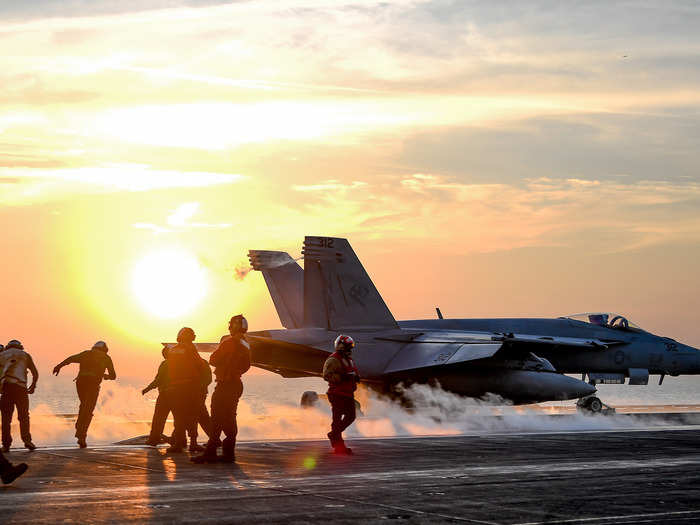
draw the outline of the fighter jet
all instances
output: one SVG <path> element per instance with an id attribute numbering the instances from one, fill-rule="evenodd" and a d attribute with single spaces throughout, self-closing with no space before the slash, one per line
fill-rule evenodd
<path id="1" fill-rule="evenodd" d="M 433 384 L 458 395 L 480 398 L 491 393 L 517 405 L 556 400 L 579 399 L 579 408 L 592 412 L 600 411 L 604 405 L 594 394 L 598 383 L 615 383 L 646 384 L 650 373 L 669 375 L 700 373 L 700 351 L 672 340 L 646 332 L 620 315 L 597 313 L 546 319 L 444 319 L 438 308 L 438 319 L 396 321 L 347 240 L 341 238 L 306 236 L 303 248 L 303 269 L 287 252 L 251 250 L 249 256 L 252 268 L 262 273 L 284 329 L 250 332 L 247 337 L 251 344 L 253 365 L 289 377 L 321 376 L 324 361 L 332 351 L 332 343 L 339 333 L 351 335 L 357 342 L 353 355 L 364 384 L 381 394 L 400 398 L 403 386 L 419 383 Z M 214 344 L 198 344 L 199 351 L 212 351 Z M 564 374 L 582 373 L 582 381 Z"/>

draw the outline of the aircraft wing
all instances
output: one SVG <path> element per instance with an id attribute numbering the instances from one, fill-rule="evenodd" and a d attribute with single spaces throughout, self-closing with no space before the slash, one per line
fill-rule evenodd
<path id="1" fill-rule="evenodd" d="M 467 362 L 492 358 L 501 350 L 508 350 L 537 353 L 538 349 L 555 347 L 577 349 L 603 350 L 614 344 L 623 344 L 623 341 L 544 336 L 536 335 L 502 334 L 483 332 L 442 331 L 436 332 L 398 334 L 375 338 L 379 340 L 405 343 L 403 347 L 389 363 L 383 373 L 391 374 L 398 372 L 430 367 L 459 365 Z"/>
<path id="2" fill-rule="evenodd" d="M 528 346 L 532 347 L 543 346 L 556 346 L 564 348 L 585 348 L 599 350 L 603 350 L 615 345 L 626 344 L 626 342 L 621 340 L 580 338 L 522 334 L 506 333 L 508 334 L 498 334 L 491 337 L 495 341 L 501 341 L 513 346 Z"/>

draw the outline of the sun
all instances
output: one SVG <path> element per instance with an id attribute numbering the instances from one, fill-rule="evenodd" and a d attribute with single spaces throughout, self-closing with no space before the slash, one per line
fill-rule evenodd
<path id="1" fill-rule="evenodd" d="M 191 312 L 207 294 L 208 288 L 207 272 L 201 265 L 196 257 L 186 250 L 178 248 L 169 248 L 152 251 L 137 261 L 133 267 L 131 277 L 132 292 L 141 306 L 152 315 L 162 318 L 175 318 Z"/>

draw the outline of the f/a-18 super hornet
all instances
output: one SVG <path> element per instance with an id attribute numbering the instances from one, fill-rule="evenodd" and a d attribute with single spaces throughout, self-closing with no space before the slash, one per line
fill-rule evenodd
<path id="1" fill-rule="evenodd" d="M 396 395 L 398 386 L 419 383 L 439 384 L 446 391 L 465 396 L 479 398 L 492 393 L 515 404 L 574 399 L 579 399 L 580 407 L 594 412 L 602 409 L 602 402 L 594 395 L 597 383 L 615 383 L 646 384 L 650 373 L 675 375 L 700 373 L 700 351 L 672 340 L 646 332 L 618 314 L 588 314 L 548 319 L 525 318 L 509 319 L 444 319 L 438 310 L 438 319 L 396 321 L 346 239 L 306 236 L 303 249 L 303 269 L 287 252 L 251 250 L 249 256 L 252 268 L 262 273 L 284 329 L 250 332 L 247 337 L 251 345 L 253 365 L 289 377 L 321 376 L 324 361 L 332 351 L 332 343 L 339 333 L 350 334 L 357 343 L 353 356 L 365 385 L 383 394 Z M 200 351 L 212 350 L 209 344 L 199 344 Z M 581 380 L 565 375 L 574 373 L 584 374 Z"/>

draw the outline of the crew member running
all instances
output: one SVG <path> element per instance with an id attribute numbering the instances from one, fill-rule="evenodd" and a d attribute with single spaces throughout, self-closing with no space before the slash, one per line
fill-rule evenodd
<path id="1" fill-rule="evenodd" d="M 113 380 L 117 378 L 111 358 L 107 355 L 108 347 L 104 341 L 96 341 L 91 350 L 87 350 L 69 357 L 54 367 L 53 371 L 54 375 L 58 375 L 62 367 L 72 363 L 79 363 L 79 372 L 76 378 L 76 387 L 80 403 L 78 418 L 76 422 L 76 436 L 79 447 L 84 449 L 87 445 L 86 438 L 88 429 L 93 416 L 93 412 L 96 405 L 102 380 Z"/>
<path id="2" fill-rule="evenodd" d="M 235 462 L 235 447 L 237 432 L 236 414 L 238 403 L 243 391 L 241 377 L 250 367 L 250 347 L 244 336 L 248 328 L 247 320 L 241 315 L 235 315 L 229 322 L 230 337 L 225 338 L 210 358 L 209 363 L 215 367 L 216 386 L 211 399 L 211 409 L 212 429 L 205 451 L 202 455 L 191 458 L 195 463 L 220 462 Z M 217 458 L 217 447 L 222 430 L 226 436 L 222 444 L 222 456 Z"/>
<path id="3" fill-rule="evenodd" d="M 351 356 L 352 350 L 355 345 L 354 340 L 349 335 L 339 335 L 334 342 L 335 352 L 328 357 L 324 364 L 323 377 L 329 384 L 327 395 L 332 408 L 332 421 L 331 430 L 327 435 L 336 454 L 352 454 L 352 450 L 346 447 L 341 434 L 356 419 L 356 409 L 354 395 L 359 379 L 358 371 Z"/>

